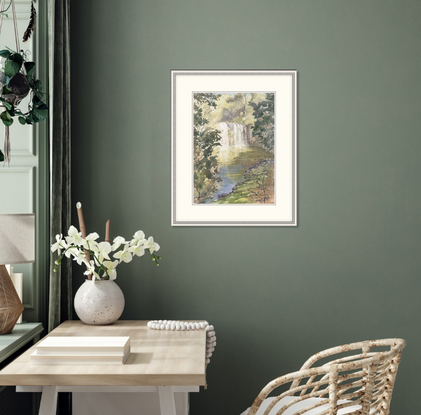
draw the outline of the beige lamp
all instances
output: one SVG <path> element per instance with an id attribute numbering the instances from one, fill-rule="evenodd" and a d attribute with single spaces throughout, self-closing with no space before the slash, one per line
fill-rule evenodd
<path id="1" fill-rule="evenodd" d="M 0 214 L 0 335 L 10 333 L 18 320 L 24 308 L 15 289 L 5 264 L 17 264 L 35 262 L 35 218 L 34 214 Z"/>

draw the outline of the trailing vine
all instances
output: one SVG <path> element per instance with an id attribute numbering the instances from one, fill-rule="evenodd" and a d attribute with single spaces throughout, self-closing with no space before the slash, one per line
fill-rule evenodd
<path id="1" fill-rule="evenodd" d="M 35 77 L 35 63 L 27 60 L 26 55 L 23 50 L 18 53 L 9 49 L 0 51 L 0 57 L 5 58 L 4 72 L 0 72 L 0 86 L 2 87 L 0 100 L 6 109 L 0 115 L 0 117 L 4 125 L 9 126 L 13 124 L 13 118 L 17 117 L 21 125 L 32 124 L 42 121 L 47 118 L 48 112 L 48 106 L 43 100 L 44 94 L 42 91 L 42 82 Z M 28 108 L 26 112 L 22 112 L 18 107 L 21 101 L 30 92 L 31 98 L 28 103 Z"/>

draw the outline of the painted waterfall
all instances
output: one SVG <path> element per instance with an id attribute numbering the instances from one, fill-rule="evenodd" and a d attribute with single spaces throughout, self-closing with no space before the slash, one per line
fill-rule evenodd
<path id="1" fill-rule="evenodd" d="M 194 153 L 193 204 L 275 204 L 274 182 L 275 172 L 274 147 L 275 126 L 274 111 L 274 93 L 228 92 L 199 93 L 195 92 L 193 96 L 194 114 L 193 133 L 194 143 Z"/>

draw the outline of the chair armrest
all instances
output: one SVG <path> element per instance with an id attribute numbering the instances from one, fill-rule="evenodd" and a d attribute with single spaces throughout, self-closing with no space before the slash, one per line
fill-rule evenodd
<path id="1" fill-rule="evenodd" d="M 277 378 L 268 383 L 261 391 L 253 403 L 247 415 L 255 415 L 258 410 L 263 402 L 272 391 L 277 388 L 283 385 L 294 382 L 295 380 L 299 380 L 310 377 L 329 373 L 329 368 L 323 367 L 318 367 L 316 368 L 306 369 L 290 373 Z M 294 390 L 288 390 L 281 395 L 286 396 L 290 395 L 293 396 L 296 391 Z"/>

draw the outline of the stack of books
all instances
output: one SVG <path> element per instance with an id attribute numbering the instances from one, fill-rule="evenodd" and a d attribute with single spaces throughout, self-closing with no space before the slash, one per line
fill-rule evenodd
<path id="1" fill-rule="evenodd" d="M 30 356 L 30 360 L 31 364 L 52 365 L 59 365 L 102 364 L 124 364 L 130 353 L 130 337 L 83 337 L 77 336 L 73 337 L 55 336 L 49 336 L 38 344 L 35 350 Z"/>

